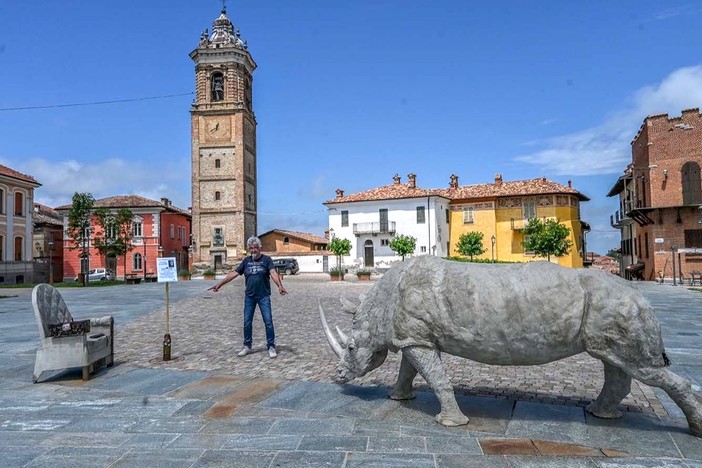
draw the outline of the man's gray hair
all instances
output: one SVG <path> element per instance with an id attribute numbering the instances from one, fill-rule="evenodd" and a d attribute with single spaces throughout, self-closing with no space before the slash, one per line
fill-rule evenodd
<path id="1" fill-rule="evenodd" d="M 262 246 L 261 240 L 257 237 L 255 236 L 251 236 L 253 237 L 248 238 L 246 243 L 247 247 L 252 246 L 250 245 L 255 245 L 259 247 L 263 247 Z"/>

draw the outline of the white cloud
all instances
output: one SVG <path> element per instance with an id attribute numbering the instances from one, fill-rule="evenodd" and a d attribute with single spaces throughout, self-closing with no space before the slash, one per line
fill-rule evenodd
<path id="1" fill-rule="evenodd" d="M 549 139 L 540 143 L 544 148 L 533 153 L 518 156 L 515 160 L 538 166 L 543 171 L 556 175 L 594 175 L 620 173 L 631 160 L 630 143 L 638 130 L 644 118 L 649 115 L 667 113 L 671 116 L 679 115 L 681 110 L 702 106 L 702 65 L 678 69 L 670 74 L 657 85 L 644 87 L 635 92 L 630 106 L 615 113 L 596 126 L 582 131 Z"/>
<path id="2" fill-rule="evenodd" d="M 165 197 L 171 199 L 176 206 L 187 208 L 190 204 L 189 174 L 181 169 L 170 170 L 166 167 L 152 167 L 147 164 L 131 162 L 118 158 L 111 158 L 89 163 L 70 160 L 57 162 L 39 158 L 35 158 L 25 161 L 10 161 L 6 159 L 0 159 L 0 163 L 25 174 L 29 174 L 42 184 L 35 192 L 35 201 L 53 207 L 70 203 L 73 192 L 89 192 L 97 199 L 109 196 L 135 194 L 156 200 Z"/>

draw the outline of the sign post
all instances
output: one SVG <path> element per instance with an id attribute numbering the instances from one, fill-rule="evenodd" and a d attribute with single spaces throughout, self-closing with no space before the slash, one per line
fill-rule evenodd
<path id="1" fill-rule="evenodd" d="M 157 259 L 157 277 L 159 283 L 164 282 L 165 286 L 166 311 L 165 320 L 165 333 L 163 341 L 163 360 L 167 361 L 171 359 L 171 345 L 170 324 L 169 301 L 169 283 L 177 281 L 176 259 L 173 257 L 162 257 Z"/>

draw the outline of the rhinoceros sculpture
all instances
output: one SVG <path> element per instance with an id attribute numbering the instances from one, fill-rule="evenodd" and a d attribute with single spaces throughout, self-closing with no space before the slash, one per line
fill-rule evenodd
<path id="1" fill-rule="evenodd" d="M 493 365 L 534 365 L 547 363 L 583 352 L 601 360 L 604 365 L 604 385 L 597 399 L 585 409 L 594 415 L 603 418 L 616 418 L 622 416 L 617 406 L 630 391 L 632 377 L 646 384 L 664 389 L 685 414 L 692 434 L 702 438 L 702 398 L 693 393 L 690 383 L 669 369 L 658 323 L 649 304 L 638 291 L 622 279 L 600 271 L 563 268 L 546 262 L 506 265 L 469 264 L 444 260 L 433 256 L 420 256 L 391 269 L 377 282 L 354 312 L 352 331 L 347 337 L 337 326 L 338 338 L 331 332 L 320 303 L 320 315 L 327 339 L 340 360 L 337 366 L 337 381 L 345 382 L 365 374 L 381 365 L 390 351 L 402 353 L 399 375 L 390 397 L 399 400 L 413 398 L 412 383 L 418 372 L 438 396 L 442 411 L 435 418 L 443 426 L 467 425 L 469 419 L 460 411 L 450 381 L 440 360 L 442 352 Z"/>

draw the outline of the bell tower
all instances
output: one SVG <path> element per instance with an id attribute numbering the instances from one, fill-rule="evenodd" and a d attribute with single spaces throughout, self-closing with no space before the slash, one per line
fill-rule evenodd
<path id="1" fill-rule="evenodd" d="M 195 96 L 191 109 L 191 163 L 193 262 L 207 264 L 216 268 L 235 261 L 245 248 L 245 240 L 256 233 L 257 189 L 256 123 L 252 102 L 252 75 L 257 66 L 248 51 L 248 46 L 227 16 L 225 7 L 213 23 L 211 36 L 206 29 L 201 35 L 198 47 L 189 54 L 195 64 Z"/>

